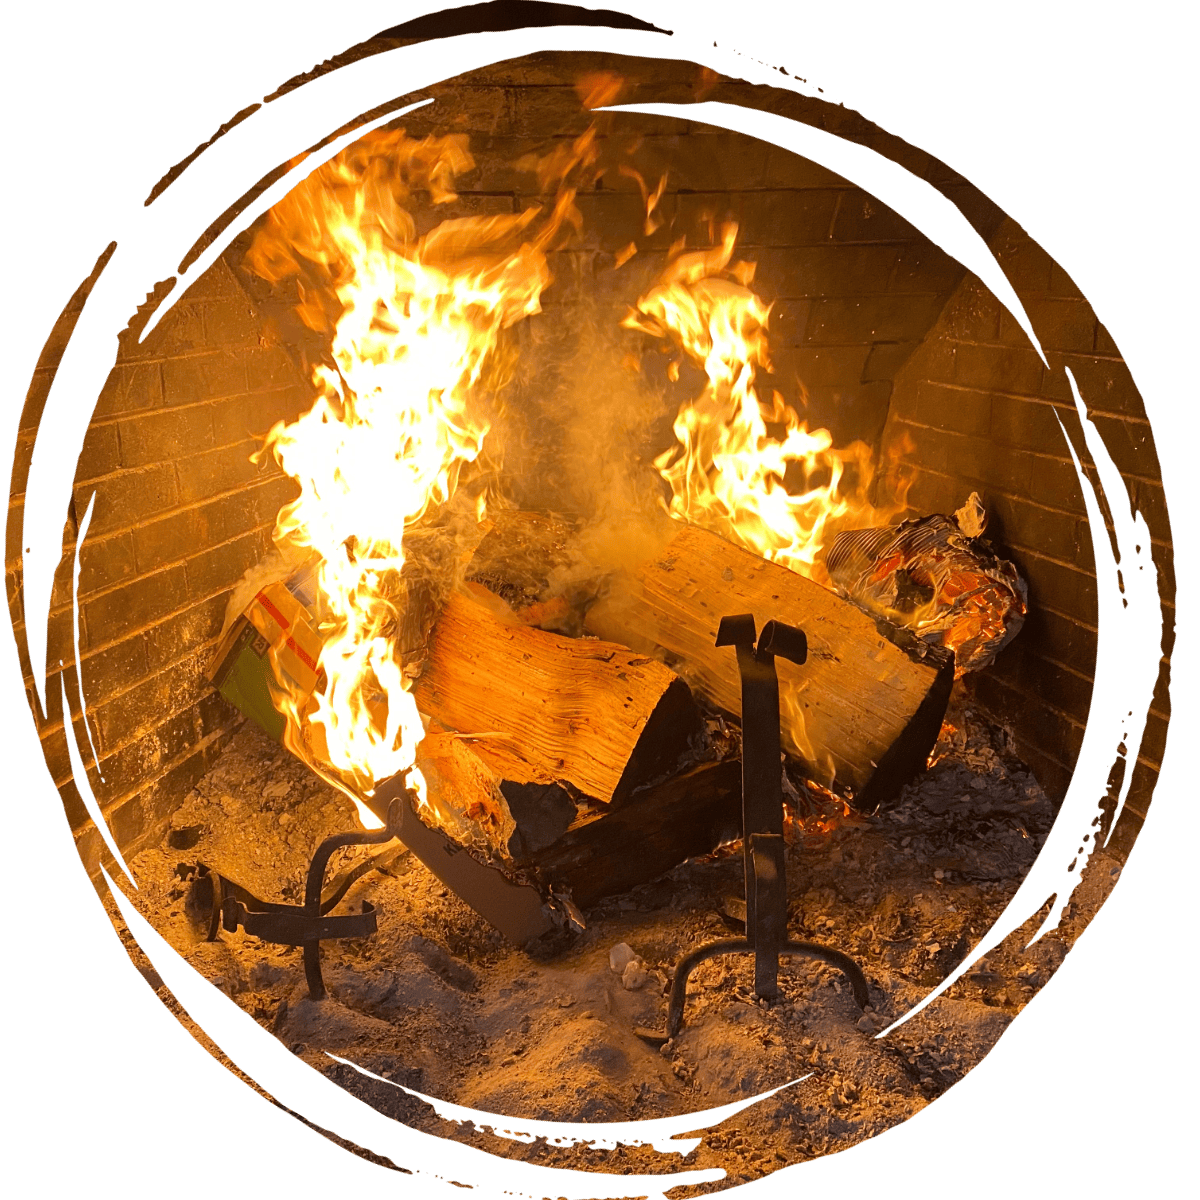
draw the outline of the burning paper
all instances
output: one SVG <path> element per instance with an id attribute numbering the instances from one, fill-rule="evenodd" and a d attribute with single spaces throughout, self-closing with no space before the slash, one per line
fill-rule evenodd
<path id="1" fill-rule="evenodd" d="M 977 492 L 952 517 L 937 514 L 886 527 L 845 531 L 835 539 L 827 557 L 827 566 L 836 589 L 868 610 L 914 632 L 920 639 L 954 651 L 956 676 L 987 666 L 1020 629 L 1027 610 L 1027 589 L 1012 563 L 998 558 L 981 538 L 987 518 Z"/>

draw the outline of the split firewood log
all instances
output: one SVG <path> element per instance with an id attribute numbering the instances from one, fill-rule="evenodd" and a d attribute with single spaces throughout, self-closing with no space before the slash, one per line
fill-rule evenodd
<path id="1" fill-rule="evenodd" d="M 572 639 L 530 627 L 517 620 L 504 602 L 476 584 L 469 590 L 451 594 L 434 627 L 425 668 L 412 690 L 419 710 L 449 729 L 472 737 L 472 749 L 498 779 L 528 785 L 563 785 L 594 801 L 620 803 L 637 787 L 675 770 L 687 757 L 704 726 L 687 684 L 656 659 L 594 638 Z"/>
<path id="2" fill-rule="evenodd" d="M 892 800 L 905 782 L 924 766 L 942 722 L 953 680 L 953 660 L 945 652 L 916 643 L 897 645 L 895 632 L 821 585 L 697 527 L 683 526 L 662 552 L 613 584 L 609 593 L 587 613 L 585 628 L 599 636 L 661 657 L 716 706 L 740 717 L 740 679 L 733 650 L 714 645 L 722 616 L 752 612 L 760 628 L 772 618 L 803 628 L 808 638 L 808 661 L 801 667 L 779 659 L 783 747 L 813 780 L 836 791 L 862 810 L 872 811 Z"/>

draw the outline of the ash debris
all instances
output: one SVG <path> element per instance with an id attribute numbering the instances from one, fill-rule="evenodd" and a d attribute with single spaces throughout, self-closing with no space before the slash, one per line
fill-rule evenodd
<path id="1" fill-rule="evenodd" d="M 960 702 L 953 707 L 931 769 L 907 787 L 896 807 L 878 817 L 831 811 L 797 815 L 788 852 L 790 936 L 832 945 L 855 957 L 870 980 L 872 1008 L 861 1013 L 840 973 L 816 961 L 783 960 L 780 1001 L 768 1007 L 753 996 L 753 959 L 743 956 L 707 960 L 692 975 L 682 1033 L 659 1052 L 633 1035 L 635 1025 L 662 1026 L 673 964 L 696 946 L 731 933 L 743 884 L 740 854 L 709 855 L 587 911 L 587 930 L 557 959 L 539 963 L 509 946 L 408 853 L 361 877 L 341 904 L 352 911 L 368 898 L 379 910 L 379 930 L 368 940 L 323 943 L 326 1001 L 308 999 L 299 949 L 266 944 L 240 931 L 206 943 L 192 913 L 179 864 L 203 861 L 269 900 L 297 901 L 311 851 L 324 836 L 354 825 L 348 803 L 256 730 L 244 726 L 180 808 L 162 844 L 134 859 L 138 907 L 192 964 L 308 1064 L 398 1121 L 499 1154 L 550 1165 L 628 1173 L 665 1169 L 652 1147 L 572 1148 L 507 1140 L 482 1127 L 447 1122 L 407 1089 L 509 1117 L 622 1122 L 708 1108 L 792 1084 L 707 1133 L 696 1150 L 670 1167 L 723 1167 L 727 1180 L 695 1190 L 714 1191 L 854 1144 L 905 1120 L 963 1078 L 1058 967 L 1075 937 L 1115 882 L 1120 862 L 1106 851 L 1095 852 L 1063 925 L 1025 950 L 1036 916 L 911 1020 L 876 1038 L 960 964 L 1010 900 L 1049 830 L 1055 809 L 998 731 Z M 331 874 L 374 852 L 361 847 L 334 860 Z M 363 1067 L 368 1075 L 330 1059 L 329 1052 Z"/>

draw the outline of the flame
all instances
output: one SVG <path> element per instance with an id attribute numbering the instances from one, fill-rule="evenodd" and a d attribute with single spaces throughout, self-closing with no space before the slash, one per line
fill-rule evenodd
<path id="1" fill-rule="evenodd" d="M 539 297 L 551 280 L 546 255 L 564 224 L 579 222 L 567 173 L 587 161 L 591 146 L 585 135 L 542 176 L 560 185 L 551 212 L 535 205 L 518 214 L 446 220 L 419 239 L 407 204 L 421 190 L 436 204 L 453 199 L 453 177 L 475 165 L 461 135 L 412 140 L 397 130 L 368 135 L 311 176 L 270 212 L 246 258 L 251 268 L 270 280 L 298 275 L 301 316 L 316 329 L 327 315 L 334 325 L 329 361 L 312 371 L 318 398 L 308 413 L 271 429 L 264 446 L 299 486 L 299 496 L 280 510 L 273 535 L 277 544 L 317 556 L 323 643 L 318 664 L 323 679 L 309 698 L 288 692 L 276 699 L 288 722 L 288 744 L 314 766 L 331 765 L 355 792 L 369 795 L 377 782 L 408 770 L 410 785 L 423 800 L 424 783 L 414 765 L 423 727 L 404 674 L 397 640 L 406 604 L 406 536 L 452 499 L 470 466 L 480 462 L 491 425 L 490 408 L 511 367 L 503 331 L 540 310 Z M 482 492 L 472 504 L 475 521 L 485 520 L 488 502 Z"/>
<path id="2" fill-rule="evenodd" d="M 683 355 L 705 373 L 700 395 L 681 404 L 673 425 L 677 443 L 653 461 L 672 493 L 667 509 L 673 518 L 711 530 L 752 551 L 829 587 L 830 580 L 821 557 L 826 541 L 840 524 L 879 519 L 879 511 L 865 497 L 875 469 L 872 450 L 861 441 L 837 450 L 828 429 L 810 429 L 776 389 L 766 398 L 761 377 L 771 372 L 768 333 L 770 307 L 750 288 L 756 264 L 733 260 L 738 226 L 730 222 L 721 227 L 717 246 L 686 252 L 682 238 L 673 245 L 666 270 L 621 324 L 646 333 Z M 800 685 L 792 681 L 781 686 L 784 744 L 788 752 L 802 758 L 811 777 L 833 783 L 837 767 L 827 754 L 818 754 L 806 731 Z M 673 384 L 681 378 L 678 357 L 669 360 L 666 373 Z M 649 218 L 657 199 L 643 188 Z"/>
<path id="3" fill-rule="evenodd" d="M 621 323 L 674 346 L 703 371 L 706 378 L 700 394 L 680 407 L 673 426 L 678 443 L 655 460 L 655 467 L 671 488 L 670 516 L 711 530 L 769 559 L 824 583 L 828 580 L 819 557 L 830 531 L 841 523 L 879 514 L 864 496 L 872 474 L 873 453 L 863 442 L 836 450 L 828 429 L 811 430 L 777 390 L 766 399 L 760 377 L 771 370 L 768 340 L 769 306 L 750 288 L 755 264 L 733 261 L 737 224 L 724 224 L 718 246 L 686 253 L 679 242 L 661 278 Z M 673 359 L 667 369 L 672 382 L 679 378 L 679 364 Z"/>

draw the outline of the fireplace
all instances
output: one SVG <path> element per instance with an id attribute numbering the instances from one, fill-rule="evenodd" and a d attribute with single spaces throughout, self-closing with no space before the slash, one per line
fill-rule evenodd
<path id="1" fill-rule="evenodd" d="M 606 172 L 599 187 L 576 198 L 584 222 L 578 239 L 553 257 L 555 285 L 541 300 L 546 321 L 520 327 L 520 352 L 554 358 L 556 338 L 586 309 L 629 303 L 653 277 L 679 227 L 706 214 L 738 221 L 738 256 L 757 263 L 755 287 L 770 298 L 773 374 L 804 383 L 809 426 L 830 428 L 838 446 L 860 438 L 874 447 L 895 477 L 911 477 L 910 511 L 952 513 L 973 489 L 981 491 L 993 522 L 989 534 L 1031 587 L 1027 627 L 989 670 L 969 682 L 962 703 L 1001 728 L 1053 800 L 1065 790 L 1087 716 L 1097 615 L 1082 495 L 1053 417 L 1078 430 L 1060 366 L 1070 364 L 1150 530 L 1167 601 L 1170 539 L 1148 424 L 1115 348 L 1063 273 L 969 185 L 847 112 L 679 68 L 540 57 L 434 88 L 435 105 L 399 120 L 412 136 L 466 133 L 479 168 L 455 187 L 458 199 L 436 216 L 513 214 L 531 194 L 513 173 L 520 156 L 551 138 L 570 141 L 594 118 L 579 105 L 578 77 L 613 69 L 629 81 L 628 99 L 643 102 L 713 99 L 774 108 L 872 146 L 930 181 L 959 204 L 994 249 L 1027 307 L 1052 363 L 1047 371 L 1003 311 L 956 263 L 875 200 L 823 169 L 752 140 L 664 118 L 612 118 L 668 176 L 655 212 L 664 222 L 619 269 L 615 262 L 643 226 L 655 172 Z M 68 697 L 78 695 L 68 590 L 74 540 L 95 491 L 80 581 L 82 671 L 91 727 L 71 708 L 79 745 L 95 748 L 88 777 L 126 858 L 163 843 L 186 854 L 192 818 L 176 819 L 211 798 L 211 772 L 229 768 L 225 755 L 265 755 L 205 680 L 232 586 L 268 553 L 277 512 L 293 491 L 286 477 L 249 459 L 276 420 L 292 421 L 312 403 L 308 372 L 320 354 L 319 339 L 296 320 L 292 304 L 244 268 L 248 238 L 225 253 L 144 343 L 128 338 L 92 421 L 78 475 L 52 627 L 49 660 L 64 662 Z M 52 672 L 43 742 L 86 864 L 93 871 L 104 851 L 73 786 L 61 720 L 61 690 Z M 1152 788 L 1167 717 L 1164 674 L 1123 823 L 1127 846 Z M 956 1073 L 933 1035 L 910 1055 L 919 1086 L 935 1091 Z M 443 984 L 462 964 L 434 938 L 409 949 Z M 999 753 L 973 723 L 946 735 L 981 759 Z M 56 366 L 50 343 L 27 407 L 28 445 L 38 424 L 38 395 Z M 828 1082 L 834 1108 L 851 1108 L 858 1098 L 853 1080 Z M 265 957 L 252 993 L 268 994 L 273 963 Z M 474 954 L 481 951 L 454 912 L 449 923 Z M 943 970 L 955 947 L 936 945 L 930 963 Z M 517 394 L 534 403 L 527 380 L 518 379 Z M 689 1065 L 681 1059 L 670 1070 L 685 1082 Z M 19 635 L 21 598 L 10 585 Z M 12 494 L 24 490 L 18 461 Z"/>

